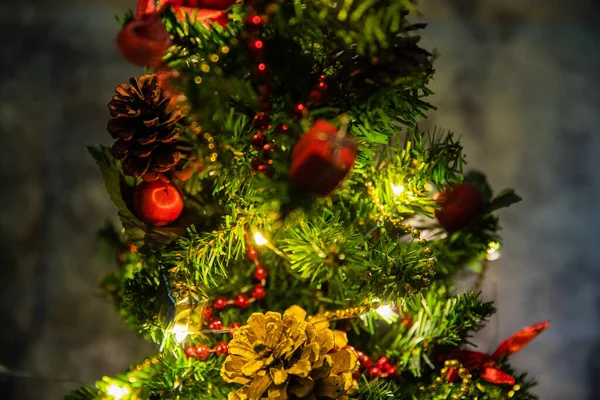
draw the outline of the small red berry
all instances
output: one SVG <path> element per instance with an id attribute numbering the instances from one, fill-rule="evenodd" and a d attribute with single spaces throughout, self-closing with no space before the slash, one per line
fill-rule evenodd
<path id="1" fill-rule="evenodd" d="M 266 296 L 266 292 L 263 286 L 259 284 L 258 285 L 257 284 L 252 292 L 252 296 L 257 299 L 259 300 L 264 298 Z"/>
<path id="2" fill-rule="evenodd" d="M 223 328 L 223 324 L 221 319 L 219 318 L 212 318 L 209 324 L 209 329 L 214 330 L 222 330 Z"/>
<path id="3" fill-rule="evenodd" d="M 317 86 L 319 90 L 323 91 L 327 90 L 328 86 L 325 82 L 320 82 Z"/>
<path id="4" fill-rule="evenodd" d="M 293 109 L 293 113 L 296 118 L 299 118 L 303 116 L 306 111 L 306 107 L 304 104 L 298 103 L 300 104 L 296 104 Z"/>
<path id="5" fill-rule="evenodd" d="M 372 365 L 373 364 L 369 357 L 365 354 L 361 352 L 362 353 L 358 354 L 359 361 L 362 367 L 366 369 L 370 368 Z"/>
<path id="6" fill-rule="evenodd" d="M 228 353 L 228 342 L 221 342 L 215 346 L 214 350 L 216 354 L 220 356 L 229 354 Z"/>
<path id="7" fill-rule="evenodd" d="M 388 376 L 394 377 L 395 376 L 398 374 L 398 370 L 396 366 L 392 365 L 387 369 L 386 373 L 387 371 Z"/>
<path id="8" fill-rule="evenodd" d="M 250 246 L 249 246 L 247 251 L 247 255 L 250 260 L 255 261 L 257 260 L 258 254 L 255 248 Z"/>
<path id="9" fill-rule="evenodd" d="M 380 357 L 382 358 L 378 359 L 376 364 L 379 369 L 384 372 L 386 372 L 391 366 L 391 365 L 386 357 Z"/>
<path id="10" fill-rule="evenodd" d="M 255 71 L 255 75 L 257 78 L 258 79 L 263 80 L 266 78 L 267 74 L 267 67 L 265 63 L 259 63 L 256 68 Z"/>
<path id="11" fill-rule="evenodd" d="M 258 170 L 261 165 L 263 164 L 258 158 L 254 158 L 253 160 L 252 158 L 251 165 L 250 163 L 252 169 L 257 170 Z"/>
<path id="12" fill-rule="evenodd" d="M 259 265 L 255 267 L 254 276 L 257 280 L 262 280 L 267 278 L 268 274 L 267 270 L 263 267 Z"/>
<path id="13" fill-rule="evenodd" d="M 259 150 L 266 144 L 267 140 L 264 134 L 260 133 L 258 133 L 253 136 L 252 141 L 252 145 L 255 150 Z"/>
<path id="14" fill-rule="evenodd" d="M 258 15 L 250 15 L 246 17 L 245 22 L 247 29 L 252 30 L 256 30 L 261 27 L 262 23 L 262 18 Z"/>
<path id="15" fill-rule="evenodd" d="M 196 355 L 196 348 L 193 346 L 191 345 L 189 345 L 185 347 L 185 354 L 189 357 L 195 357 Z"/>
<path id="16" fill-rule="evenodd" d="M 212 317 L 213 307 L 206 307 L 204 311 L 204 317 L 208 319 Z"/>
<path id="17" fill-rule="evenodd" d="M 409 327 L 412 323 L 412 317 L 408 316 L 405 316 L 402 320 L 402 325 L 403 323 L 404 327 Z"/>
<path id="18" fill-rule="evenodd" d="M 284 124 L 279 127 L 280 132 L 284 133 L 288 131 L 289 127 L 288 125 Z"/>
<path id="19" fill-rule="evenodd" d="M 317 104 L 320 103 L 320 102 L 322 98 L 322 94 L 321 92 L 317 90 L 314 90 L 310 92 L 310 96 L 312 101 Z"/>
<path id="20" fill-rule="evenodd" d="M 251 52 L 253 52 L 256 57 L 261 57 L 264 46 L 264 42 L 263 44 L 262 40 L 257 39 L 255 40 L 251 40 L 248 45 Z"/>
<path id="21" fill-rule="evenodd" d="M 377 378 L 381 376 L 382 372 L 379 368 L 375 367 L 372 367 L 368 369 L 368 375 L 372 378 Z"/>
<path id="22" fill-rule="evenodd" d="M 264 130 L 268 128 L 269 126 L 270 120 L 268 116 L 265 112 L 260 112 L 255 115 L 255 116 L 253 120 L 253 123 L 256 128 L 260 130 Z"/>
<path id="23" fill-rule="evenodd" d="M 195 355 L 198 359 L 203 360 L 207 360 L 210 355 L 210 350 L 207 346 L 203 344 L 199 344 L 196 348 L 195 351 Z"/>
<path id="24" fill-rule="evenodd" d="M 249 299 L 247 295 L 243 294 L 238 294 L 240 295 L 237 295 L 234 301 L 234 304 L 239 307 L 244 309 L 248 307 L 250 303 L 249 304 Z"/>
<path id="25" fill-rule="evenodd" d="M 360 379 L 361 373 L 358 369 L 353 375 L 353 377 L 356 381 L 359 377 Z"/>
<path id="26" fill-rule="evenodd" d="M 222 309 L 226 307 L 227 305 L 227 299 L 221 296 L 217 296 L 215 299 L 214 303 L 214 307 L 218 309 Z"/>
<path id="27" fill-rule="evenodd" d="M 145 182 L 139 185 L 135 190 L 133 198 L 133 205 L 137 216 L 144 221 L 155 226 L 162 226 L 170 224 L 178 218 L 182 212 L 184 205 L 182 196 L 178 188 L 171 184 L 158 180 L 151 182 Z"/>

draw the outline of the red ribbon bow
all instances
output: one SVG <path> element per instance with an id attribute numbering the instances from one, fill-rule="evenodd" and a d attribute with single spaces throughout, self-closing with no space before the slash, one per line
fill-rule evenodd
<path id="1" fill-rule="evenodd" d="M 207 21 L 216 22 L 222 26 L 226 26 L 228 22 L 228 16 L 221 11 L 235 4 L 236 0 L 165 0 L 160 3 L 161 9 L 168 6 L 173 8 L 177 13 L 178 18 L 182 20 L 186 18 L 186 15 L 193 15 L 197 21 L 201 21 L 208 27 Z M 136 16 L 137 19 L 149 14 L 157 13 L 161 10 L 157 8 L 154 0 L 138 0 Z"/>
<path id="2" fill-rule="evenodd" d="M 515 385 L 515 378 L 507 372 L 502 371 L 496 362 L 500 358 L 511 355 L 519 351 L 540 334 L 548 327 L 550 321 L 545 321 L 524 328 L 517 332 L 500 344 L 494 353 L 490 355 L 480 352 L 465 350 L 457 350 L 453 352 L 452 357 L 458 360 L 467 370 L 472 371 L 476 369 L 480 370 L 479 374 L 482 379 L 494 384 L 504 384 Z M 460 377 L 457 368 L 450 367 L 447 376 L 447 382 L 454 382 Z"/>

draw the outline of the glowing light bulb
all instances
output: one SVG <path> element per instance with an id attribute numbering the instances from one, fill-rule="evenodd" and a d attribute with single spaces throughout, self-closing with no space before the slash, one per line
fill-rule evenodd
<path id="1" fill-rule="evenodd" d="M 381 305 L 376 311 L 381 317 L 387 320 L 388 320 L 394 317 L 395 313 L 390 305 Z"/>
<path id="2" fill-rule="evenodd" d="M 181 343 L 188 335 L 189 333 L 187 325 L 175 325 L 175 326 L 171 331 L 174 335 L 177 343 Z"/>
<path id="3" fill-rule="evenodd" d="M 264 245 L 268 243 L 268 240 L 259 232 L 255 232 L 254 235 L 254 240 L 257 245 L 260 246 Z"/>
<path id="4" fill-rule="evenodd" d="M 496 242 L 490 242 L 488 245 L 487 252 L 486 256 L 487 260 L 492 261 L 499 259 L 501 255 L 500 250 L 499 252 L 500 247 L 500 243 Z"/>
<path id="5" fill-rule="evenodd" d="M 398 196 L 404 192 L 404 186 L 400 185 L 398 186 L 394 184 L 392 184 L 391 187 L 392 187 L 392 191 L 395 196 Z"/>
<path id="6" fill-rule="evenodd" d="M 129 394 L 130 390 L 126 387 L 122 387 L 114 383 L 107 387 L 107 394 L 113 398 L 115 400 L 120 400 L 122 399 Z"/>

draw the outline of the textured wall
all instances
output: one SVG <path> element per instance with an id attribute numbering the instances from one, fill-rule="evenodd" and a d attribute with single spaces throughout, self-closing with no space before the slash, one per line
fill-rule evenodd
<path id="1" fill-rule="evenodd" d="M 600 62 L 598 18 L 591 1 L 529 0 L 424 0 L 422 11 L 431 24 L 424 40 L 439 51 L 433 101 L 439 108 L 425 124 L 447 128 L 463 135 L 470 167 L 486 170 L 494 187 L 514 186 L 526 201 L 502 213 L 506 246 L 489 276 L 485 290 L 488 297 L 497 301 L 499 312 L 478 342 L 485 351 L 525 324 L 549 318 L 553 320 L 550 330 L 513 358 L 516 365 L 540 379 L 537 391 L 543 399 L 593 399 L 598 386 L 600 347 L 600 266 L 595 253 L 600 230 L 600 214 L 594 201 L 600 196 L 600 176 L 596 172 L 595 156 L 600 154 Z M 95 257 L 99 247 L 94 236 L 96 229 L 115 214 L 83 145 L 109 141 L 105 128 L 108 115 L 106 105 L 114 86 L 137 72 L 117 55 L 111 41 L 118 28 L 112 17 L 130 7 L 133 1 L 23 1 L 5 0 L 0 3 L 0 34 L 5 39 L 0 64 L 0 131 L 1 135 L 0 250 L 0 364 L 33 375 L 29 379 L 0 377 L 0 399 L 57 399 L 80 382 L 89 383 L 103 374 L 115 374 L 153 348 L 122 328 L 122 322 L 96 290 L 99 277 L 114 267 Z"/>

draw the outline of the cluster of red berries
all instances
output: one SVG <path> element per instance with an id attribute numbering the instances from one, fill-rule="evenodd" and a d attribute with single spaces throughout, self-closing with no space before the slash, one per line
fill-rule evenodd
<path id="1" fill-rule="evenodd" d="M 381 378 L 397 379 L 399 377 L 398 373 L 398 369 L 395 365 L 391 363 L 387 357 L 381 357 L 374 363 L 370 358 L 370 357 L 362 352 L 355 349 L 351 346 L 346 347 L 355 351 L 358 357 L 360 365 L 360 369 L 356 373 L 356 378 L 364 373 L 367 377 L 372 379 Z"/>
<path id="2" fill-rule="evenodd" d="M 204 344 L 192 345 L 188 345 L 185 349 L 185 354 L 189 357 L 193 357 L 203 361 L 207 360 L 213 353 L 218 356 L 224 356 L 228 355 L 228 342 L 223 341 L 219 343 L 212 349 Z"/>

